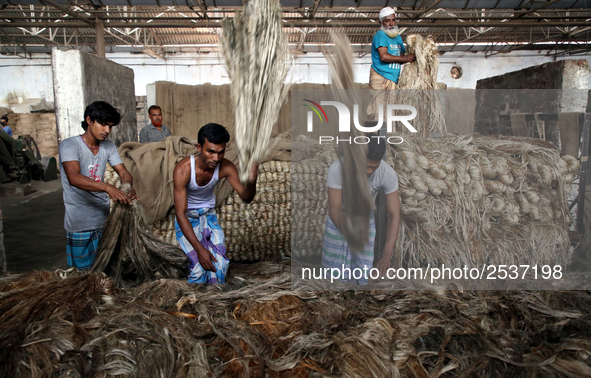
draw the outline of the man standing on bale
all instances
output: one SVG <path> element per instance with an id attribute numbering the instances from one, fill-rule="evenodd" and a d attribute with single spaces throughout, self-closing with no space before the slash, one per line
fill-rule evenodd
<path id="1" fill-rule="evenodd" d="M 140 132 L 139 139 L 140 137 L 140 143 L 157 142 L 161 141 L 163 139 L 172 135 L 170 129 L 166 126 L 162 124 L 162 111 L 160 107 L 156 105 L 151 105 L 148 110 L 148 116 L 151 122 L 151 123 L 143 128 Z"/>
<path id="2" fill-rule="evenodd" d="M 361 251 L 351 251 L 345 237 L 342 233 L 344 218 L 343 190 L 348 190 L 342 186 L 342 159 L 338 159 L 329 168 L 327 175 L 329 213 L 326 223 L 322 251 L 322 267 L 327 268 L 333 268 L 341 271 L 340 278 L 344 281 L 356 281 L 360 284 L 368 284 L 369 270 L 373 268 L 374 257 L 374 246 L 376 230 L 374 213 L 372 212 L 369 219 L 369 239 Z M 378 192 L 381 187 L 386 195 L 386 204 L 388 219 L 386 235 L 386 243 L 381 258 L 376 266 L 382 277 L 386 277 L 387 270 L 390 266 L 390 262 L 399 232 L 400 216 L 400 200 L 398 190 L 398 180 L 395 172 L 382 158 L 385 152 L 386 141 L 372 136 L 367 146 L 366 170 L 369 190 L 375 201 Z M 363 274 L 358 280 L 353 277 L 353 269 L 360 269 Z"/>
<path id="3" fill-rule="evenodd" d="M 240 182 L 237 169 L 232 162 L 224 158 L 226 146 L 230 138 L 228 131 L 221 124 L 209 123 L 199 130 L 197 147 L 199 154 L 187 157 L 180 161 L 175 168 L 173 176 L 174 184 L 174 200 L 176 216 L 175 228 L 176 236 L 179 245 L 188 256 L 190 273 L 188 281 L 192 283 L 224 283 L 229 261 L 226 256 L 225 241 L 224 233 L 218 222 L 215 207 L 216 200 L 214 189 L 220 179 L 227 178 L 229 183 L 244 202 L 248 203 L 252 201 L 256 194 L 257 166 L 253 167 L 250 177 L 250 182 L 245 186 Z"/>
<path id="4" fill-rule="evenodd" d="M 64 226 L 67 232 L 67 267 L 76 267 L 80 270 L 91 268 L 94 262 L 96 250 L 102 235 L 102 228 L 108 217 L 110 210 L 109 196 L 116 202 L 129 204 L 137 197 L 133 188 L 128 195 L 111 185 L 103 182 L 107 161 L 119 175 L 122 183 L 133 184 L 133 179 L 121 160 L 115 144 L 107 138 L 113 127 L 120 122 L 121 116 L 115 108 L 106 102 L 99 101 L 91 104 L 85 110 L 82 126 L 84 133 L 66 139 L 59 144 L 60 169 L 65 209 Z"/>
<path id="5" fill-rule="evenodd" d="M 373 36 L 371 52 L 372 62 L 370 73 L 370 87 L 371 91 L 392 90 L 396 88 L 401 70 L 401 64 L 414 61 L 416 56 L 413 54 L 404 55 L 405 49 L 396 21 L 395 9 L 389 7 L 384 7 L 379 14 L 380 30 Z M 386 93 L 374 92 L 371 104 L 368 110 L 371 119 L 375 120 L 378 114 L 377 107 L 378 104 L 385 104 L 389 101 Z"/>

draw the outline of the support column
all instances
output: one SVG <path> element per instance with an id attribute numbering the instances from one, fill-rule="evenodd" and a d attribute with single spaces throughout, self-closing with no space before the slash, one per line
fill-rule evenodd
<path id="1" fill-rule="evenodd" d="M 102 58 L 106 58 L 105 48 L 104 31 L 104 25 L 102 20 L 97 19 L 95 25 L 96 34 L 97 48 L 97 55 Z"/>

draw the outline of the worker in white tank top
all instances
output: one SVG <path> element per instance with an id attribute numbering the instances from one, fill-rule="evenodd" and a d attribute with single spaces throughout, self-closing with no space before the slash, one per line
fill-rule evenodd
<path id="1" fill-rule="evenodd" d="M 175 228 L 177 240 L 180 246 L 189 258 L 189 266 L 190 272 L 188 280 L 193 283 L 224 283 L 229 261 L 226 256 L 224 233 L 219 224 L 215 210 L 215 196 L 214 189 L 220 179 L 226 178 L 242 200 L 247 203 L 251 202 L 256 194 L 257 166 L 251 168 L 250 182 L 245 186 L 240 182 L 237 169 L 232 162 L 224 158 L 226 145 L 230 138 L 229 134 L 223 126 L 210 122 L 199 130 L 197 147 L 199 154 L 185 158 L 178 163 L 174 170 L 174 197 L 176 217 Z"/>

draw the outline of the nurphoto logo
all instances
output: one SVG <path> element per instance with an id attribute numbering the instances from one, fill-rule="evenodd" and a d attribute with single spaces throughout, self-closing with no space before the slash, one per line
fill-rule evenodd
<path id="1" fill-rule="evenodd" d="M 311 100 L 304 99 L 308 104 L 302 104 L 310 109 L 307 113 L 307 132 L 313 132 L 314 122 L 314 112 L 322 125 L 329 122 L 323 106 L 333 106 L 337 109 L 338 117 L 338 132 L 351 132 L 351 115 L 350 110 L 345 104 L 335 101 L 321 101 L 320 104 Z M 413 120 L 417 114 L 416 108 L 410 105 L 390 104 L 386 104 L 386 129 L 387 133 L 392 133 L 394 122 L 400 122 L 412 133 L 418 133 L 409 121 Z M 378 105 L 378 119 L 375 125 L 371 126 L 365 126 L 360 123 L 359 118 L 359 104 L 353 104 L 353 121 L 355 128 L 361 132 L 368 133 L 376 132 L 382 128 L 384 120 L 384 108 L 382 104 Z M 354 138 L 343 138 L 328 136 L 319 136 L 319 143 L 336 141 L 337 143 L 342 142 L 361 144 L 365 144 L 369 143 L 369 137 L 365 136 L 361 136 Z M 402 138 L 398 136 L 386 138 L 387 142 L 391 144 L 399 144 L 403 142 Z M 396 110 L 407 111 L 411 113 L 407 115 L 395 115 Z"/>

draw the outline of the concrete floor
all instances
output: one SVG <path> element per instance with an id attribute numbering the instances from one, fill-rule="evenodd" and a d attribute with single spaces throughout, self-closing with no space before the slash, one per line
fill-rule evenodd
<path id="1" fill-rule="evenodd" d="M 64 211 L 61 182 L 58 174 L 58 180 L 48 182 L 36 181 L 31 182 L 35 192 L 26 196 L 0 197 L 0 207 L 2 211 L 4 231 L 4 242 L 6 254 L 8 272 L 15 273 L 27 272 L 34 270 L 52 270 L 66 267 L 66 233 L 63 227 Z"/>

